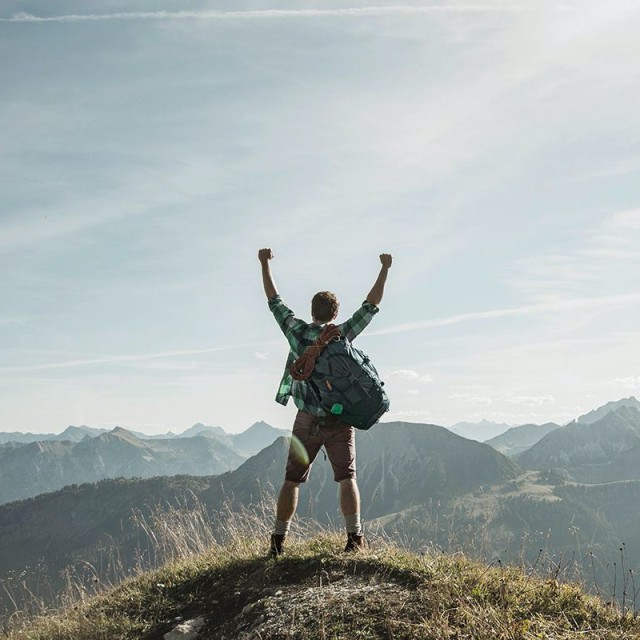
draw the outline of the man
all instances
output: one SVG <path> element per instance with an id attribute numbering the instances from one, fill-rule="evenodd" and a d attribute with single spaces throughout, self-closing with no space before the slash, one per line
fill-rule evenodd
<path id="1" fill-rule="evenodd" d="M 291 395 L 298 410 L 294 424 L 285 477 L 277 502 L 275 526 L 271 539 L 270 555 L 275 558 L 281 554 L 298 501 L 299 485 L 307 480 L 313 461 L 323 445 L 332 465 L 335 481 L 339 483 L 340 507 L 345 520 L 347 539 L 345 550 L 349 552 L 363 549 L 366 543 L 362 532 L 360 518 L 360 498 L 356 478 L 355 432 L 353 427 L 326 412 L 320 405 L 308 382 L 293 380 L 290 374 L 290 366 L 321 334 L 325 325 L 337 318 L 339 303 L 334 294 L 325 290 L 313 296 L 311 310 L 312 324 L 296 318 L 291 310 L 281 301 L 269 266 L 274 256 L 270 248 L 259 249 L 258 256 L 261 264 L 263 284 L 269 307 L 288 341 L 290 349 L 285 370 L 276 398 L 277 402 L 286 405 Z M 345 322 L 338 325 L 341 335 L 351 342 L 365 329 L 375 314 L 382 299 L 388 271 L 392 263 L 391 254 L 380 254 L 381 270 L 363 305 Z"/>

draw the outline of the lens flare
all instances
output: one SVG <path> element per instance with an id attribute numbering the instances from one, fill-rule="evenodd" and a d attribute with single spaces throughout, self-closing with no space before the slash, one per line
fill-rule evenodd
<path id="1" fill-rule="evenodd" d="M 309 464 L 309 458 L 308 453 L 305 447 L 298 437 L 293 434 L 290 439 L 290 455 L 296 462 L 305 466 Z"/>

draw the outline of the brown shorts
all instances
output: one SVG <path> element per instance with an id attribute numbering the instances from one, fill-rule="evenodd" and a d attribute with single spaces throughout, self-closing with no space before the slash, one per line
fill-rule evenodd
<path id="1" fill-rule="evenodd" d="M 335 417 L 315 417 L 299 410 L 294 421 L 292 443 L 289 450 L 285 479 L 294 482 L 304 483 L 308 478 L 312 464 L 323 445 L 332 465 L 335 482 L 356 478 L 356 460 L 354 428 Z M 303 445 L 308 457 L 308 462 L 301 453 L 299 444 Z"/>

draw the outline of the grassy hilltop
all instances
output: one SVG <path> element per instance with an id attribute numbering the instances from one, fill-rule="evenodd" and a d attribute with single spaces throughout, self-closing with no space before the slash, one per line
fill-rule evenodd
<path id="1" fill-rule="evenodd" d="M 310 640 L 335 638 L 366 639 L 370 638 L 503 640 L 568 639 L 622 640 L 640 637 L 640 620 L 585 594 L 578 586 L 530 576 L 518 569 L 483 565 L 462 557 L 436 553 L 416 555 L 387 544 L 352 557 L 341 553 L 342 535 L 322 533 L 308 540 L 291 544 L 285 557 L 276 561 L 265 559 L 265 540 L 239 536 L 224 545 L 214 545 L 205 553 L 171 563 L 160 569 L 129 580 L 104 594 L 79 601 L 58 613 L 29 622 L 9 633 L 8 640 L 160 640 L 182 621 L 204 616 L 205 624 L 197 637 L 202 639 L 223 638 L 264 639 L 291 638 Z"/>

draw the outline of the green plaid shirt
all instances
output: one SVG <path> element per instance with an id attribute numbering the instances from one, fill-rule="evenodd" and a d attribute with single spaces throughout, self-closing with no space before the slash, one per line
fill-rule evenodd
<path id="1" fill-rule="evenodd" d="M 290 374 L 290 368 L 294 361 L 303 354 L 307 347 L 313 344 L 323 330 L 324 325 L 316 323 L 308 323 L 295 317 L 294 313 L 282 301 L 279 295 L 268 300 L 269 307 L 289 343 L 290 349 L 284 373 L 275 399 L 278 403 L 286 405 L 291 395 L 298 409 L 315 416 L 321 416 L 326 415 L 326 411 L 320 406 L 314 393 L 307 381 L 294 381 Z M 337 325 L 343 337 L 352 341 L 367 327 L 373 317 L 379 310 L 377 306 L 366 301 L 346 322 Z"/>

